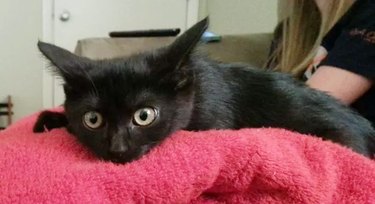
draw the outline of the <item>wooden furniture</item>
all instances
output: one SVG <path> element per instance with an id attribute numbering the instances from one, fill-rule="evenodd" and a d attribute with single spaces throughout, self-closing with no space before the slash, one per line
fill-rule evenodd
<path id="1" fill-rule="evenodd" d="M 12 122 L 12 117 L 13 113 L 12 109 L 13 105 L 11 98 L 11 96 L 8 96 L 7 99 L 8 100 L 4 103 L 0 103 L 0 117 L 7 117 L 7 126 L 9 126 Z M 0 127 L 0 130 L 7 128 L 5 127 Z"/>

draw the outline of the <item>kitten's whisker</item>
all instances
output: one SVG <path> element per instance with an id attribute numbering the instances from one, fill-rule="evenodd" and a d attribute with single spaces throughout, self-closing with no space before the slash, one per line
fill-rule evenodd
<path id="1" fill-rule="evenodd" d="M 97 88 L 94 83 L 87 71 L 84 69 L 82 69 L 82 70 L 87 77 L 90 82 L 91 83 L 94 90 L 94 92 L 95 96 L 99 96 L 99 94 Z"/>

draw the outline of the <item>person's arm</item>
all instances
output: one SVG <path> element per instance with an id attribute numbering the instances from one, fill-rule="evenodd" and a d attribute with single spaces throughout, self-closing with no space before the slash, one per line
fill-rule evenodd
<path id="1" fill-rule="evenodd" d="M 371 0 L 357 0 L 348 11 L 325 36 L 322 41 L 323 51 L 319 54 L 328 54 L 319 64 L 319 68 L 314 72 L 306 83 L 313 88 L 324 91 L 348 105 L 354 102 L 367 92 L 374 85 L 375 75 L 375 39 L 372 34 L 375 32 L 375 19 L 375 1 Z"/>
<path id="2" fill-rule="evenodd" d="M 320 66 L 317 70 L 306 83 L 312 88 L 326 92 L 330 95 L 341 101 L 345 104 L 349 105 L 355 101 L 371 88 L 373 81 L 365 77 L 343 69 L 331 66 L 325 66 Z"/>

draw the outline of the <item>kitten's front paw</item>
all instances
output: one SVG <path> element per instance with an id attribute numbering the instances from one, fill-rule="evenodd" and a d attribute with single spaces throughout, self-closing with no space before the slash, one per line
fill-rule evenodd
<path id="1" fill-rule="evenodd" d="M 43 132 L 48 131 L 55 128 L 66 127 L 68 123 L 66 116 L 62 113 L 48 111 L 45 111 L 41 112 L 33 128 L 33 132 L 35 133 L 39 133 Z"/>

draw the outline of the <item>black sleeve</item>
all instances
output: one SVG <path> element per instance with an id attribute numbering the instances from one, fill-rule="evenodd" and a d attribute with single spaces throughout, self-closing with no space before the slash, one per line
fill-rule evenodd
<path id="1" fill-rule="evenodd" d="M 361 75 L 373 80 L 375 79 L 375 0 L 357 0 L 357 1 L 344 17 L 327 34 L 323 40 L 322 46 L 328 50 L 328 55 L 322 62 L 320 65 L 326 65 L 338 67 Z"/>

